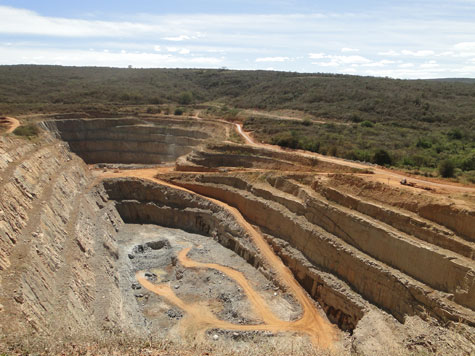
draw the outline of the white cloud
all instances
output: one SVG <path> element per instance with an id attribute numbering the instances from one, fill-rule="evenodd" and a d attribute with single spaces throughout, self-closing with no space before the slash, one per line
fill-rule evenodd
<path id="1" fill-rule="evenodd" d="M 456 52 L 455 56 L 462 57 L 468 57 L 475 56 L 475 42 L 462 42 L 455 45 L 454 44 L 454 48 Z"/>
<path id="2" fill-rule="evenodd" d="M 341 52 L 359 52 L 359 49 L 349 48 L 343 48 L 342 47 Z"/>
<path id="3" fill-rule="evenodd" d="M 186 48 L 172 47 L 166 47 L 167 51 L 173 53 L 178 53 L 184 55 L 189 54 L 190 52 L 190 50 Z"/>
<path id="4" fill-rule="evenodd" d="M 436 68 L 440 66 L 436 61 L 432 60 L 428 62 L 426 62 L 420 65 L 421 68 Z"/>
<path id="5" fill-rule="evenodd" d="M 343 64 L 362 64 L 371 62 L 370 60 L 362 56 L 356 55 L 352 55 L 348 56 L 328 56 L 328 58 L 329 58 Z"/>
<path id="6" fill-rule="evenodd" d="M 392 64 L 396 63 L 395 61 L 389 60 L 382 60 L 380 61 L 376 61 L 363 64 L 362 65 L 362 66 L 367 67 L 383 67 Z"/>
<path id="7" fill-rule="evenodd" d="M 171 37 L 167 37 L 161 38 L 168 41 L 182 41 L 189 40 L 192 38 L 186 35 L 179 35 L 181 36 Z"/>
<path id="8" fill-rule="evenodd" d="M 317 65 L 324 67 L 337 67 L 341 65 L 338 62 L 334 61 L 330 61 L 328 62 L 312 62 L 312 64 Z"/>
<path id="9" fill-rule="evenodd" d="M 443 57 L 452 56 L 454 55 L 454 52 L 452 51 L 446 51 L 439 53 L 435 54 L 435 56 L 439 57 Z"/>
<path id="10" fill-rule="evenodd" d="M 328 56 L 323 53 L 309 53 L 309 58 L 314 59 L 319 59 L 328 58 L 326 57 Z"/>
<path id="11" fill-rule="evenodd" d="M 342 64 L 350 65 L 353 64 L 360 64 L 369 63 L 372 61 L 360 55 L 351 55 L 347 56 L 341 55 L 330 55 L 323 53 L 310 53 L 309 56 L 310 59 L 329 59 L 331 62 L 327 62 L 326 66 L 334 66 L 335 63 L 339 65 Z M 312 62 L 312 64 L 316 64 L 325 65 L 320 62 Z"/>
<path id="12" fill-rule="evenodd" d="M 380 52 L 376 53 L 379 55 L 386 56 L 399 56 L 400 54 L 399 52 L 392 50 L 387 50 L 389 51 Z"/>
<path id="13" fill-rule="evenodd" d="M 135 67 L 188 67 L 192 64 L 204 67 L 214 67 L 223 63 L 224 57 L 212 57 L 200 56 L 191 58 L 167 54 L 140 52 L 135 53 L 118 51 L 114 52 L 111 51 L 107 52 L 95 50 L 60 50 L 48 48 L 19 48 L 0 46 L 0 52 L 3 54 L 0 58 L 0 64 L 53 64 L 78 66 L 82 65 L 91 66 L 102 66 L 125 67 L 132 65 Z"/>
<path id="14" fill-rule="evenodd" d="M 454 44 L 454 49 L 464 52 L 470 52 L 474 51 L 475 53 L 475 42 L 463 42 L 459 43 L 458 42 L 455 46 Z"/>
<path id="15" fill-rule="evenodd" d="M 416 51 L 406 50 L 402 50 L 401 53 L 402 55 L 418 57 L 423 57 L 432 56 L 436 53 L 434 51 L 430 50 L 420 50 Z"/>
<path id="16" fill-rule="evenodd" d="M 2 19 L 0 29 L 0 33 L 5 34 L 31 34 L 37 36 L 72 37 L 131 37 L 138 34 L 154 32 L 165 32 L 166 28 L 159 25 L 153 25 L 140 23 L 122 22 L 98 21 L 72 19 L 48 17 L 41 16 L 34 12 L 27 10 L 14 8 L 6 6 L 0 6 L 0 18 Z"/>
<path id="17" fill-rule="evenodd" d="M 405 49 L 400 51 L 390 50 L 376 53 L 379 55 L 386 56 L 398 56 L 405 55 L 403 56 L 423 57 L 431 56 L 435 55 L 435 52 L 431 50 L 420 50 L 414 51 Z"/>
<path id="18" fill-rule="evenodd" d="M 412 63 L 402 63 L 404 64 L 399 64 L 398 67 L 401 68 L 408 68 L 416 66 Z"/>
<path id="19" fill-rule="evenodd" d="M 161 51 L 161 46 L 157 45 L 154 46 L 154 51 L 159 52 Z"/>
<path id="20" fill-rule="evenodd" d="M 261 57 L 256 59 L 255 61 L 258 62 L 282 62 L 289 61 L 290 59 L 289 57 L 285 57 L 279 56 L 281 57 Z"/>

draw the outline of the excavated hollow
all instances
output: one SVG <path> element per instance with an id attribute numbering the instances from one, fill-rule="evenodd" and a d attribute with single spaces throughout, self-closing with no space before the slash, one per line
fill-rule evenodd
<path id="1" fill-rule="evenodd" d="M 281 320 L 277 314 L 264 313 L 259 321 L 235 329 L 297 332 L 309 336 L 317 345 L 325 347 L 332 344 L 337 334 L 326 318 L 343 330 L 352 332 L 371 315 L 388 312 L 402 324 L 410 316 L 432 317 L 443 323 L 461 322 L 470 326 L 475 326 L 475 288 L 473 227 L 475 223 L 473 210 L 429 195 L 415 204 L 415 194 L 390 190 L 391 202 L 371 192 L 377 185 L 352 191 L 353 181 L 366 179 L 357 169 L 273 149 L 224 143 L 229 128 L 221 123 L 194 119 L 148 118 L 124 118 L 120 119 L 62 120 L 46 121 L 43 126 L 63 141 L 56 140 L 47 134 L 42 142 L 19 145 L 15 140 L 2 138 L 2 156 L 0 160 L 2 187 L 0 237 L 0 313 L 3 319 L 2 331 L 6 334 L 31 327 L 36 331 L 48 333 L 57 328 L 73 333 L 91 334 L 91 322 L 95 331 L 118 328 L 132 334 L 145 328 L 131 322 L 137 310 L 124 307 L 123 289 L 131 286 L 117 279 L 117 265 L 130 262 L 116 236 L 125 224 L 148 224 L 179 229 L 211 238 L 243 258 L 258 273 L 290 294 L 304 311 L 292 320 Z M 195 305 L 179 298 L 173 289 L 146 278 L 146 272 L 133 271 L 132 278 L 144 288 L 165 298 L 184 313 L 193 316 Z M 85 163 L 176 165 L 178 173 L 162 174 L 173 169 L 131 170 L 91 174 Z M 213 327 L 234 328 L 214 315 L 195 315 L 196 323 L 205 330 Z M 219 264 L 197 262 L 182 253 L 179 265 L 198 270 L 220 268 Z M 152 251 L 170 250 L 165 240 L 143 242 Z M 132 303 L 141 304 L 143 299 L 137 291 Z M 327 316 L 319 313 L 313 302 L 317 301 Z M 259 295 L 245 288 L 250 299 Z M 332 170 L 342 174 L 328 177 Z"/>
<path id="2" fill-rule="evenodd" d="M 174 162 L 177 158 L 191 152 L 194 147 L 223 138 L 226 130 L 212 122 L 184 119 L 122 118 L 124 119 L 90 119 L 86 120 L 74 119 L 46 121 L 43 125 L 54 133 L 62 140 L 68 143 L 71 150 L 77 154 L 88 164 L 99 163 L 148 164 L 157 164 Z"/>

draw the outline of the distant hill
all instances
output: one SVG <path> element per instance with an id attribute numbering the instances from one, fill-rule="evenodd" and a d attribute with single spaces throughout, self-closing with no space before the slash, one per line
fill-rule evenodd
<path id="1" fill-rule="evenodd" d="M 183 92 L 190 92 L 195 103 L 217 100 L 239 108 L 278 109 L 298 109 L 317 116 L 349 121 L 368 120 L 375 122 L 393 122 L 408 127 L 422 123 L 433 123 L 468 128 L 475 123 L 473 103 L 475 99 L 475 86 L 471 85 L 470 79 L 407 80 L 341 75 L 292 73 L 288 72 L 181 69 L 125 69 L 111 68 L 44 66 L 23 65 L 19 66 L 0 66 L 0 110 L 5 112 L 25 110 L 52 104 L 57 110 L 100 105 L 162 104 L 179 102 Z"/>
<path id="2" fill-rule="evenodd" d="M 132 69 L 20 65 L 16 66 L 0 66 L 0 115 L 12 115 L 30 112 L 62 112 L 81 111 L 113 113 L 125 106 L 150 106 L 151 109 L 168 104 L 172 106 L 218 102 L 231 108 L 271 110 L 282 109 L 299 110 L 311 117 L 330 122 L 326 125 L 294 122 L 252 116 L 245 121 L 246 127 L 263 140 L 286 146 L 303 148 L 348 158 L 368 161 L 373 160 L 378 149 L 388 151 L 391 159 L 384 162 L 413 169 L 435 169 L 442 160 L 450 159 L 463 171 L 475 171 L 475 79 L 399 80 L 383 78 L 325 74 L 309 74 L 269 71 L 243 71 L 216 69 Z"/>
<path id="3" fill-rule="evenodd" d="M 449 82 L 455 82 L 464 83 L 475 84 L 475 78 L 441 78 L 437 79 L 430 79 L 434 81 Z"/>

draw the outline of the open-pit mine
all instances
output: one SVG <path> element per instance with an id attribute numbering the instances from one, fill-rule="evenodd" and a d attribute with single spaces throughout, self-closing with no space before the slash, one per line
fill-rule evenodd
<path id="1" fill-rule="evenodd" d="M 20 338 L 96 340 L 120 334 L 124 338 L 149 340 L 151 346 L 161 340 L 172 340 L 178 345 L 208 344 L 221 346 L 220 350 L 239 353 L 251 344 L 263 354 L 272 349 L 275 354 L 323 352 L 338 355 L 474 355 L 475 342 L 475 188 L 419 179 L 414 187 L 398 183 L 405 176 L 391 170 L 295 150 L 286 150 L 256 142 L 235 123 L 196 117 L 146 116 L 125 118 L 44 118 L 39 138 L 29 140 L 9 134 L 0 135 L 0 325 L 4 343 Z"/>

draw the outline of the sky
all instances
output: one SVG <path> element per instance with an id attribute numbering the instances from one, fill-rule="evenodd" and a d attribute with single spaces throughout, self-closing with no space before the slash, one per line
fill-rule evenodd
<path id="1" fill-rule="evenodd" d="M 96 66 L 150 68 L 214 68 L 275 70 L 317 73 L 336 73 L 411 79 L 467 77 L 475 78 L 475 0 L 352 1 L 344 0 L 309 1 L 305 0 L 205 0 L 201 1 L 173 0 L 117 0 L 113 1 L 87 0 L 76 1 L 52 0 L 0 0 L 0 64 L 51 64 L 79 66 Z"/>

